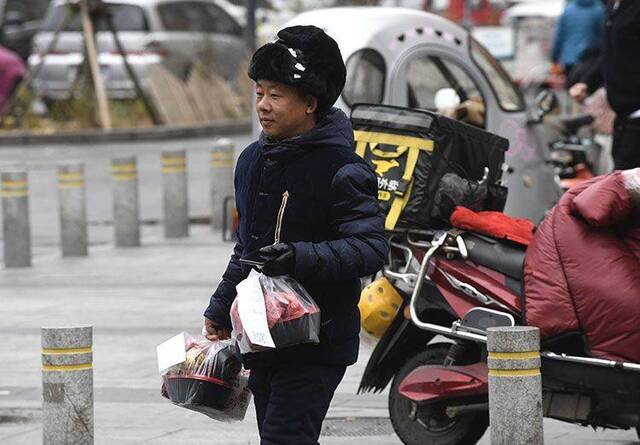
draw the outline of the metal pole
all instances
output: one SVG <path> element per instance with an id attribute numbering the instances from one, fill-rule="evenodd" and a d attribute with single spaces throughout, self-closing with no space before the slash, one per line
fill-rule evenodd
<path id="1" fill-rule="evenodd" d="M 113 198 L 114 206 L 114 221 L 115 243 L 116 247 L 136 247 L 140 245 L 139 207 L 136 156 L 118 158 L 112 159 Z"/>
<path id="2" fill-rule="evenodd" d="M 539 350 L 540 340 L 538 328 L 527 326 L 489 328 L 487 340 L 489 379 L 489 398 L 491 445 L 510 445 L 514 444 L 543 445 L 543 423 L 541 378 L 540 367 L 541 363 Z"/>
<path id="3" fill-rule="evenodd" d="M 471 0 L 464 0 L 463 3 L 463 12 L 462 25 L 465 29 L 470 30 L 471 30 L 473 24 L 472 22 L 471 7 L 472 9 Z"/>
<path id="4" fill-rule="evenodd" d="M 251 54 L 256 50 L 256 22 L 255 18 L 256 6 L 257 0 L 245 0 L 246 12 L 247 12 L 246 23 L 246 27 L 245 34 L 247 48 Z"/>
<path id="5" fill-rule="evenodd" d="M 87 326 L 74 327 L 50 328 L 43 327 L 41 331 L 42 355 L 42 375 L 43 403 L 42 420 L 44 445 L 94 444 L 92 347 L 92 326 Z"/>
<path id="6" fill-rule="evenodd" d="M 88 241 L 86 207 L 86 195 L 85 186 L 84 163 L 72 164 L 59 166 L 57 175 L 58 187 L 60 223 L 62 254 L 63 257 L 83 256 L 88 256 Z"/>
<path id="7" fill-rule="evenodd" d="M 210 158 L 209 162 L 210 170 L 210 194 L 211 214 L 210 223 L 212 229 L 217 230 L 222 229 L 223 225 L 225 198 L 233 195 L 233 159 L 234 149 L 233 142 L 229 139 L 220 139 L 214 143 L 210 153 Z"/>
<path id="8" fill-rule="evenodd" d="M 164 229 L 166 238 L 174 238 L 187 237 L 189 233 L 188 200 L 186 153 L 183 149 L 179 151 L 163 152 L 162 157 L 162 166 L 164 193 L 163 196 L 164 220 Z"/>
<path id="9" fill-rule="evenodd" d="M 5 172 L 1 174 L 3 222 L 3 246 L 4 264 L 6 268 L 25 267 L 31 266 L 31 244 L 28 197 L 28 181 L 27 172 Z"/>

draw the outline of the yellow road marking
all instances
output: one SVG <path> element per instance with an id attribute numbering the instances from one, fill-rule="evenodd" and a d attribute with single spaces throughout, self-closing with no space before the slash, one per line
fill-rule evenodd
<path id="1" fill-rule="evenodd" d="M 163 158 L 162 161 L 163 166 L 178 166 L 185 165 L 186 163 L 186 158 L 182 157 L 178 158 L 174 158 Z"/>
<path id="2" fill-rule="evenodd" d="M 71 181 L 84 180 L 84 173 L 78 172 L 74 172 L 76 173 L 58 173 L 57 178 L 60 181 Z"/>
<path id="3" fill-rule="evenodd" d="M 25 189 L 21 190 L 2 190 L 1 195 L 3 197 L 8 198 L 19 197 L 23 197 L 28 196 L 29 192 Z"/>
<path id="4" fill-rule="evenodd" d="M 134 164 L 124 164 L 122 165 L 113 165 L 112 167 L 112 171 L 115 172 L 135 172 L 136 170 L 136 165 Z"/>
<path id="5" fill-rule="evenodd" d="M 213 160 L 209 162 L 209 166 L 214 168 L 221 167 L 231 167 L 233 164 L 232 160 L 224 160 L 226 161 L 219 160 L 213 161 Z"/>
<path id="6" fill-rule="evenodd" d="M 125 181 L 132 180 L 137 178 L 137 174 L 134 172 L 130 173 L 115 173 L 111 176 L 114 180 Z"/>
<path id="7" fill-rule="evenodd" d="M 488 358 L 492 359 L 507 360 L 532 359 L 540 358 L 539 352 L 533 351 L 528 352 L 489 352 Z"/>
<path id="8" fill-rule="evenodd" d="M 67 181 L 63 182 L 58 183 L 58 189 L 62 189 L 83 188 L 85 183 L 83 182 L 85 181 L 77 181 L 73 182 L 71 181 L 65 182 Z"/>
<path id="9" fill-rule="evenodd" d="M 57 355 L 72 354 L 78 354 L 91 353 L 93 348 L 87 347 L 85 348 L 43 348 L 42 351 L 43 354 Z"/>
<path id="10" fill-rule="evenodd" d="M 20 180 L 16 181 L 8 180 L 4 180 L 6 181 L 2 181 L 2 186 L 3 188 L 7 187 L 12 188 L 25 188 L 28 186 L 28 182 Z"/>
<path id="11" fill-rule="evenodd" d="M 163 173 L 179 173 L 186 172 L 186 168 L 183 166 L 181 167 L 163 167 L 162 170 Z"/>
<path id="12" fill-rule="evenodd" d="M 60 371 L 72 371 L 85 370 L 92 369 L 92 363 L 83 363 L 85 364 L 65 365 L 43 365 L 43 371 L 49 372 Z"/>
<path id="13" fill-rule="evenodd" d="M 537 376 L 541 375 L 540 368 L 533 369 L 509 370 L 503 370 L 489 369 L 489 376 L 502 377 L 518 377 L 533 376 Z"/>
<path id="14" fill-rule="evenodd" d="M 210 153 L 210 159 L 215 160 L 221 160 L 232 159 L 232 153 L 230 152 L 212 152 L 214 153 Z"/>

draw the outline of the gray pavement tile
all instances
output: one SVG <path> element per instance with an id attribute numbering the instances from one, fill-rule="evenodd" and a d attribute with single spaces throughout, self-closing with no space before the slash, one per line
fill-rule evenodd
<path id="1" fill-rule="evenodd" d="M 33 421 L 24 423 L 0 423 L 0 443 L 13 445 L 41 443 L 41 431 L 38 419 L 41 393 L 40 327 L 44 325 L 93 323 L 94 334 L 95 427 L 97 444 L 151 443 L 156 444 L 258 444 L 254 412 L 250 405 L 246 420 L 240 423 L 228 424 L 216 422 L 200 414 L 173 406 L 158 395 L 160 381 L 155 362 L 155 346 L 180 331 L 200 332 L 202 312 L 226 265 L 232 246 L 221 242 L 219 233 L 212 233 L 206 226 L 192 226 L 192 235 L 189 239 L 166 241 L 162 239 L 161 227 L 146 228 L 142 247 L 137 249 L 116 249 L 107 244 L 93 247 L 87 259 L 60 259 L 58 251 L 36 257 L 33 268 L 21 270 L 0 270 L 0 336 L 0 415 L 8 413 L 36 413 Z M 328 418 L 361 417 L 387 417 L 387 393 L 356 395 L 357 387 L 371 349 L 369 345 L 363 343 L 358 363 L 349 368 L 328 413 Z M 546 442 L 566 445 L 592 443 L 628 444 L 637 439 L 634 431 L 596 431 L 545 419 Z M 401 441 L 393 435 L 357 437 L 322 437 L 322 444 L 361 444 L 399 445 Z M 479 443 L 490 444 L 487 433 Z"/>

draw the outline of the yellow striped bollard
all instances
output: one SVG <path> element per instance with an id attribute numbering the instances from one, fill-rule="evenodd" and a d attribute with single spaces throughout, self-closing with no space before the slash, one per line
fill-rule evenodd
<path id="1" fill-rule="evenodd" d="M 178 151 L 162 152 L 162 159 L 163 187 L 164 230 L 166 238 L 174 238 L 187 237 L 189 233 L 188 200 L 187 167 L 186 153 L 183 149 Z"/>
<path id="2" fill-rule="evenodd" d="M 223 219 L 224 214 L 223 209 L 226 197 L 234 195 L 233 184 L 233 165 L 234 147 L 233 142 L 229 139 L 219 139 L 214 144 L 209 153 L 210 181 L 210 222 L 212 230 L 219 230 L 224 227 Z"/>
<path id="3" fill-rule="evenodd" d="M 43 327 L 41 331 L 42 353 L 42 372 L 43 406 L 42 414 L 43 444 L 48 445 L 77 444 L 93 444 L 94 438 L 92 344 L 92 327 L 88 326 L 52 328 Z"/>
<path id="4" fill-rule="evenodd" d="M 508 445 L 519 444 L 536 445 L 543 444 L 543 423 L 541 377 L 540 341 L 538 328 L 526 326 L 488 328 L 487 342 L 489 378 L 489 400 L 491 445 Z"/>
<path id="5" fill-rule="evenodd" d="M 27 267 L 31 266 L 31 243 L 28 196 L 28 178 L 26 172 L 3 172 L 0 177 L 2 202 L 3 226 L 3 255 L 5 268 Z"/>
<path id="6" fill-rule="evenodd" d="M 85 185 L 84 164 L 79 163 L 58 166 L 57 175 L 62 254 L 63 257 L 88 256 L 88 241 L 86 207 L 86 194 Z"/>
<path id="7" fill-rule="evenodd" d="M 135 156 L 112 159 L 112 169 L 114 217 L 114 227 L 115 245 L 118 247 L 136 247 L 140 245 L 139 205 L 138 192 L 137 164 Z"/>

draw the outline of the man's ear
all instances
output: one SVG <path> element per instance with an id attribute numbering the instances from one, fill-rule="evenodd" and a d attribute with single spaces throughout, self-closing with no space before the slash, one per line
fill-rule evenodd
<path id="1" fill-rule="evenodd" d="M 308 114 L 314 114 L 317 110 L 318 106 L 318 102 L 316 97 L 312 95 L 307 95 L 306 98 L 307 107 L 306 112 Z"/>

